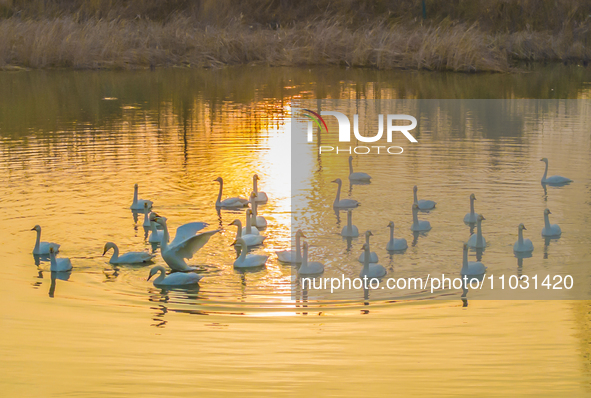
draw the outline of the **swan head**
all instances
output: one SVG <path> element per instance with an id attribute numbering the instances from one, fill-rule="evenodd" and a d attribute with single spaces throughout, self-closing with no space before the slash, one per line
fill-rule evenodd
<path id="1" fill-rule="evenodd" d="M 368 231 L 365 232 L 366 237 L 373 236 L 373 233 L 372 232 L 368 230 Z"/>
<path id="2" fill-rule="evenodd" d="M 417 192 L 418 190 L 418 188 L 416 184 L 413 188 L 413 192 Z"/>
<path id="3" fill-rule="evenodd" d="M 349 156 L 348 160 L 350 164 L 352 162 L 353 158 L 352 156 Z"/>
<path id="4" fill-rule="evenodd" d="M 414 211 L 418 211 L 419 207 L 418 208 L 418 204 L 413 204 L 412 206 L 412 210 Z"/>
<path id="5" fill-rule="evenodd" d="M 111 249 L 115 249 L 117 246 L 112 242 L 107 242 L 104 247 L 103 256 Z"/>
<path id="6" fill-rule="evenodd" d="M 220 183 L 220 184 L 224 182 L 223 181 L 222 177 L 218 177 L 214 180 L 213 181 Z"/>
<path id="7" fill-rule="evenodd" d="M 342 180 L 339 178 L 336 179 L 330 182 L 335 183 L 336 183 L 340 185 L 342 184 Z"/>
<path id="8" fill-rule="evenodd" d="M 160 225 L 163 226 L 166 224 L 167 218 L 160 216 L 156 214 L 153 220 L 151 221 L 154 221 Z"/>
<path id="9" fill-rule="evenodd" d="M 256 174 L 253 175 L 253 180 L 256 180 L 254 181 L 259 180 L 260 180 L 259 176 Z"/>
<path id="10" fill-rule="evenodd" d="M 523 223 L 521 223 L 520 225 L 519 223 L 518 229 L 521 230 L 527 230 Z"/>
<path id="11" fill-rule="evenodd" d="M 41 227 L 39 225 L 35 225 L 31 230 L 31 231 L 35 231 L 39 232 L 41 231 Z"/>
<path id="12" fill-rule="evenodd" d="M 149 215 L 149 220 L 152 221 L 156 221 L 156 218 L 160 217 L 157 213 L 153 212 L 152 211 Z"/>
<path id="13" fill-rule="evenodd" d="M 296 232 L 296 236 L 298 236 L 306 238 L 306 237 L 301 229 L 298 229 Z"/>
<path id="14" fill-rule="evenodd" d="M 545 209 L 544 212 L 545 216 L 546 215 L 552 214 L 549 209 Z"/>
<path id="15" fill-rule="evenodd" d="M 250 197 L 251 199 L 255 199 L 257 195 L 255 192 L 251 192 Z"/>
<path id="16" fill-rule="evenodd" d="M 463 249 L 464 251 L 468 251 L 468 244 L 466 243 L 463 244 Z"/>
<path id="17" fill-rule="evenodd" d="M 231 226 L 233 225 L 236 226 L 241 227 L 242 225 L 240 220 L 238 219 L 233 220 L 230 224 L 227 225 Z"/>
<path id="18" fill-rule="evenodd" d="M 394 228 L 395 225 L 393 221 L 390 221 L 387 226 L 387 227 L 392 228 Z"/>
<path id="19" fill-rule="evenodd" d="M 478 216 L 478 221 L 481 221 L 486 220 L 482 214 Z"/>
<path id="20" fill-rule="evenodd" d="M 150 271 L 148 279 L 147 277 L 148 282 L 153 276 L 159 272 L 164 272 L 165 274 L 165 270 L 164 267 L 160 266 L 155 266 Z"/>
<path id="21" fill-rule="evenodd" d="M 243 238 L 238 238 L 229 246 L 239 245 L 245 248 L 247 247 L 246 243 Z"/>
<path id="22" fill-rule="evenodd" d="M 369 245 L 368 247 L 367 243 L 364 243 L 361 249 L 362 251 L 366 251 L 369 250 Z"/>
<path id="23" fill-rule="evenodd" d="M 546 158 L 541 158 L 540 161 L 542 161 L 546 163 L 548 163 L 548 159 Z"/>
<path id="24" fill-rule="evenodd" d="M 475 194 L 473 192 L 470 196 L 471 201 L 472 200 L 476 200 Z"/>
<path id="25" fill-rule="evenodd" d="M 49 249 L 49 253 L 51 254 L 55 254 L 55 249 L 53 245 L 50 245 Z"/>
<path id="26" fill-rule="evenodd" d="M 252 215 L 252 211 L 251 209 L 247 209 L 246 212 L 246 216 L 248 217 Z"/>
<path id="27" fill-rule="evenodd" d="M 139 186 L 138 185 L 136 182 L 134 185 L 134 189 L 136 189 L 137 190 Z"/>

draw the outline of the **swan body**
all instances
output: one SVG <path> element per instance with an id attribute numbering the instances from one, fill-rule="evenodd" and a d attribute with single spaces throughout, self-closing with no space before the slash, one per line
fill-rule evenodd
<path id="1" fill-rule="evenodd" d="M 244 240 L 247 246 L 253 246 L 262 244 L 266 237 L 259 234 L 260 235 L 243 235 L 242 232 L 242 225 L 240 220 L 239 219 L 235 219 L 232 223 L 228 224 L 231 225 L 237 226 L 237 230 L 236 239 L 241 238 Z"/>
<path id="2" fill-rule="evenodd" d="M 468 245 L 464 243 L 463 248 L 463 260 L 462 267 L 460 272 L 461 276 L 480 276 L 485 274 L 487 267 L 480 262 L 468 262 Z"/>
<path id="3" fill-rule="evenodd" d="M 411 226 L 411 230 L 415 232 L 423 232 L 431 230 L 431 226 L 429 221 L 419 221 L 418 218 L 418 211 L 419 209 L 418 204 L 413 204 L 412 209 L 413 219 L 413 223 Z"/>
<path id="4" fill-rule="evenodd" d="M 298 272 L 299 276 L 318 275 L 324 273 L 324 265 L 319 262 L 314 262 L 308 263 L 308 243 L 304 241 L 303 246 L 303 253 L 302 262 Z"/>
<path id="5" fill-rule="evenodd" d="M 189 267 L 186 263 L 185 259 L 191 259 L 196 252 L 208 242 L 209 238 L 220 230 L 216 230 L 200 233 L 196 233 L 208 225 L 202 222 L 194 222 L 183 225 L 177 228 L 177 232 L 173 241 L 169 243 L 169 234 L 167 224 L 167 219 L 158 215 L 154 220 L 163 227 L 164 234 L 161 243 L 161 253 L 162 257 L 169 267 L 176 271 L 191 271 L 197 269 L 194 267 Z"/>
<path id="6" fill-rule="evenodd" d="M 415 185 L 413 188 L 413 196 L 414 200 L 413 203 L 418 205 L 419 210 L 430 210 L 434 208 L 435 208 L 436 202 L 435 202 L 431 200 L 418 200 L 417 197 L 418 187 Z"/>
<path id="7" fill-rule="evenodd" d="M 60 245 L 52 242 L 40 242 L 41 236 L 41 226 L 37 225 L 30 230 L 36 231 L 36 242 L 33 250 L 33 254 L 38 255 L 45 255 L 50 254 L 50 248 L 53 248 L 55 253 L 59 252 Z"/>
<path id="8" fill-rule="evenodd" d="M 556 185 L 565 184 L 572 182 L 572 180 L 568 178 L 556 175 L 555 176 L 547 177 L 548 167 L 548 160 L 547 158 L 543 158 L 539 160 L 545 162 L 545 171 L 541 181 L 543 185 L 544 184 Z"/>
<path id="9" fill-rule="evenodd" d="M 148 279 L 148 281 L 157 273 L 161 274 L 152 282 L 156 286 L 177 286 L 194 285 L 199 283 L 203 276 L 195 273 L 185 273 L 179 272 L 173 273 L 167 276 L 165 268 L 162 266 L 156 266 L 151 269 Z"/>
<path id="10" fill-rule="evenodd" d="M 484 216 L 480 214 L 477 218 L 477 233 L 471 235 L 467 243 L 468 246 L 474 248 L 485 248 L 487 244 L 485 239 L 482 234 L 482 229 L 481 224 L 483 220 L 485 220 Z"/>
<path id="11" fill-rule="evenodd" d="M 108 263 L 115 264 L 132 264 L 145 263 L 150 261 L 156 256 L 147 252 L 130 252 L 119 255 L 119 250 L 116 244 L 112 242 L 107 242 L 104 247 L 103 257 L 110 249 L 113 249 L 113 254 L 110 259 Z"/>
<path id="12" fill-rule="evenodd" d="M 514 252 L 530 252 L 534 250 L 533 242 L 529 239 L 524 239 L 523 236 L 523 230 L 526 230 L 524 224 L 519 224 L 518 229 L 518 241 L 515 243 L 513 248 Z"/>
<path id="13" fill-rule="evenodd" d="M 240 255 L 233 264 L 235 268 L 253 268 L 260 267 L 264 266 L 269 256 L 263 255 L 247 254 L 247 245 L 243 238 L 238 238 L 235 243 L 241 246 L 241 251 Z"/>
<path id="14" fill-rule="evenodd" d="M 220 184 L 218 196 L 216 202 L 216 207 L 231 208 L 237 208 L 244 207 L 248 206 L 249 201 L 246 199 L 238 197 L 234 197 L 228 198 L 221 200 L 223 191 L 223 178 L 219 177 L 213 181 L 217 181 Z"/>
<path id="15" fill-rule="evenodd" d="M 364 264 L 359 276 L 361 278 L 367 277 L 369 279 L 376 278 L 380 278 L 386 275 L 387 271 L 382 265 L 374 263 L 369 263 L 370 253 L 370 248 L 369 244 L 365 243 L 362 247 L 366 254 Z"/>
<path id="16" fill-rule="evenodd" d="M 353 172 L 353 167 L 352 163 L 353 157 L 349 155 L 349 169 L 350 173 L 349 176 L 349 180 L 354 181 L 363 181 L 368 182 L 371 180 L 371 176 L 369 174 L 361 172 Z"/>
<path id="17" fill-rule="evenodd" d="M 542 236 L 547 237 L 557 237 L 561 235 L 561 229 L 559 225 L 555 224 L 550 224 L 549 218 L 549 214 L 552 214 L 549 209 L 545 209 L 544 214 L 544 219 L 545 225 L 543 229 L 542 230 Z"/>
<path id="18" fill-rule="evenodd" d="M 259 203 L 266 203 L 268 200 L 267 194 L 265 192 L 259 191 L 258 192 L 257 181 L 260 179 L 257 174 L 253 174 L 253 191 L 255 194 L 255 201 Z"/>
<path id="19" fill-rule="evenodd" d="M 352 211 L 348 209 L 347 214 L 347 224 L 342 230 L 341 235 L 344 237 L 357 237 L 359 236 L 359 232 L 357 227 L 356 226 L 352 224 Z"/>
<path id="20" fill-rule="evenodd" d="M 149 209 L 150 208 L 152 207 L 152 201 L 148 200 L 138 199 L 138 184 L 134 184 L 134 193 L 132 205 L 130 207 L 131 210 L 143 210 L 145 205 L 147 205 Z"/>
<path id="21" fill-rule="evenodd" d="M 465 223 L 475 223 L 477 222 L 478 214 L 474 212 L 474 202 L 476 199 L 474 194 L 472 193 L 470 196 L 470 212 L 465 215 L 464 220 Z"/>
<path id="22" fill-rule="evenodd" d="M 246 226 L 242 228 L 242 234 L 245 235 L 259 235 L 260 233 L 258 229 L 254 226 L 251 224 L 253 223 L 252 210 L 247 208 L 246 213 Z"/>
<path id="23" fill-rule="evenodd" d="M 361 204 L 357 201 L 352 199 L 340 199 L 341 190 L 342 184 L 342 182 L 340 178 L 336 178 L 338 179 L 332 181 L 333 183 L 337 183 L 338 187 L 336 197 L 333 203 L 333 207 L 338 208 L 354 208 L 360 205 Z"/>
<path id="24" fill-rule="evenodd" d="M 372 263 L 376 263 L 378 262 L 378 258 L 377 253 L 373 252 L 371 252 L 369 262 Z M 366 243 L 369 245 L 369 242 L 370 236 L 374 236 L 373 235 L 370 230 L 365 232 Z M 358 259 L 359 262 L 364 263 L 365 259 L 365 251 L 362 251 L 362 252 Z"/>
<path id="25" fill-rule="evenodd" d="M 72 266 L 71 262 L 69 258 L 56 258 L 56 252 L 53 246 L 49 248 L 50 260 L 50 272 L 64 272 L 72 270 Z"/>
<path id="26" fill-rule="evenodd" d="M 252 209 L 251 220 L 251 225 L 252 225 L 258 228 L 262 228 L 263 229 L 267 227 L 267 222 L 265 218 L 261 216 L 258 216 L 258 205 L 256 200 L 256 196 L 255 192 L 252 192 L 250 197 L 250 201 Z"/>
<path id="27" fill-rule="evenodd" d="M 408 248 L 408 245 L 406 239 L 402 238 L 394 238 L 394 226 L 395 228 L 394 222 L 390 221 L 387 227 L 391 228 L 390 229 L 390 239 L 388 243 L 387 242 L 386 250 L 391 251 L 399 251 L 404 250 Z"/>
<path id="28" fill-rule="evenodd" d="M 298 264 L 302 262 L 300 243 L 300 238 L 305 236 L 300 228 L 299 230 L 296 231 L 295 242 L 295 250 L 289 250 L 277 251 L 276 253 L 279 261 L 289 263 L 294 263 Z"/>

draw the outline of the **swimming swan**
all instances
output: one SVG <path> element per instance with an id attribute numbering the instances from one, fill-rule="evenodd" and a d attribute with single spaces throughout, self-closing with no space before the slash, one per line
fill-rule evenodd
<path id="1" fill-rule="evenodd" d="M 194 267 L 189 267 L 184 260 L 191 259 L 196 252 L 207 243 L 210 237 L 220 230 L 215 230 L 197 234 L 197 232 L 209 225 L 202 222 L 194 222 L 183 225 L 177 228 L 176 235 L 173 241 L 169 243 L 170 238 L 167 225 L 167 219 L 158 215 L 154 220 L 163 227 L 164 234 L 161 243 L 161 256 L 171 269 L 178 271 L 191 271 L 197 269 Z"/>
<path id="2" fill-rule="evenodd" d="M 338 208 L 354 208 L 360 205 L 361 204 L 357 201 L 352 199 L 342 199 L 341 201 L 340 196 L 341 192 L 342 182 L 340 178 L 335 179 L 331 182 L 339 184 L 338 185 L 338 187 L 336 197 L 333 203 L 333 207 Z"/>
<path id="3" fill-rule="evenodd" d="M 352 210 L 348 210 L 347 213 L 347 224 L 342 230 L 341 235 L 344 237 L 357 237 L 359 236 L 359 232 L 357 227 L 356 226 L 352 224 Z"/>
<path id="4" fill-rule="evenodd" d="M 549 209 L 545 209 L 544 212 L 544 219 L 545 225 L 543 229 L 542 230 L 542 236 L 547 237 L 557 237 L 561 235 L 561 229 L 559 225 L 555 224 L 550 224 L 549 218 L 549 214 L 552 214 Z"/>
<path id="5" fill-rule="evenodd" d="M 375 252 L 371 252 L 370 257 L 370 263 L 377 263 L 378 261 L 378 257 L 376 253 Z M 366 231 L 365 234 L 366 242 L 369 246 L 369 242 L 370 236 L 374 236 L 373 235 L 371 231 Z M 362 252 L 358 259 L 359 262 L 364 263 L 365 259 L 365 251 L 362 251 Z"/>
<path id="6" fill-rule="evenodd" d="M 56 258 L 56 250 L 52 245 L 49 249 L 50 259 L 50 272 L 63 272 L 72 270 L 72 266 L 71 262 L 69 258 Z"/>
<path id="7" fill-rule="evenodd" d="M 308 243 L 304 241 L 303 246 L 303 254 L 302 263 L 297 273 L 301 276 L 314 275 L 318 275 L 324 273 L 324 265 L 319 262 L 314 262 L 308 263 Z"/>
<path id="8" fill-rule="evenodd" d="M 263 229 L 267 227 L 267 222 L 265 218 L 261 216 L 258 216 L 258 204 L 256 200 L 256 196 L 255 192 L 251 192 L 250 201 L 251 206 L 252 208 L 251 221 L 251 225 L 252 225 L 258 228 L 262 228 Z"/>
<path id="9" fill-rule="evenodd" d="M 548 184 L 550 185 L 554 184 L 557 185 L 562 184 L 566 184 L 572 182 L 572 180 L 568 178 L 560 176 L 554 175 L 556 176 L 547 177 L 548 167 L 548 160 L 547 158 L 543 158 L 539 160 L 545 162 L 545 171 L 541 181 L 543 185 L 544 184 Z"/>
<path id="10" fill-rule="evenodd" d="M 477 233 L 471 235 L 467 243 L 468 246 L 474 248 L 485 248 L 487 244 L 485 239 L 482 234 L 482 228 L 481 224 L 483 220 L 485 220 L 484 216 L 481 214 L 477 217 Z"/>
<path id="11" fill-rule="evenodd" d="M 295 263 L 297 264 L 302 262 L 300 242 L 300 238 L 305 236 L 301 229 L 297 229 L 295 237 L 295 251 L 290 249 L 290 250 L 277 251 L 276 253 L 279 261 L 289 263 Z"/>
<path id="12" fill-rule="evenodd" d="M 33 254 L 38 255 L 45 255 L 50 254 L 50 248 L 53 247 L 55 253 L 59 252 L 60 245 L 52 242 L 40 242 L 41 236 L 41 228 L 39 225 L 35 225 L 30 231 L 37 231 L 36 238 L 36 242 L 33 250 Z"/>
<path id="13" fill-rule="evenodd" d="M 237 244 L 241 246 L 241 251 L 240 255 L 233 264 L 235 268 L 251 268 L 260 267 L 264 266 L 268 258 L 269 257 L 265 255 L 247 254 L 248 249 L 246 243 L 243 238 L 239 238 L 232 244 Z"/>
<path id="14" fill-rule="evenodd" d="M 419 208 L 417 204 L 413 204 L 412 209 L 413 220 L 413 224 L 411 226 L 411 230 L 416 232 L 420 232 L 427 231 L 431 230 L 431 226 L 429 221 L 419 221 L 418 218 L 418 212 Z"/>
<path id="15" fill-rule="evenodd" d="M 437 203 L 431 200 L 418 200 L 417 197 L 418 187 L 415 185 L 413 188 L 413 196 L 414 200 L 413 203 L 418 205 L 419 210 L 430 210 L 434 208 L 436 204 Z"/>
<path id="16" fill-rule="evenodd" d="M 370 248 L 369 244 L 365 243 L 361 248 L 366 252 L 364 264 L 359 276 L 361 278 L 367 277 L 369 279 L 376 278 L 380 278 L 386 275 L 387 271 L 382 265 L 369 262 L 370 254 Z"/>
<path id="17" fill-rule="evenodd" d="M 460 273 L 462 277 L 465 276 L 481 276 L 485 274 L 487 267 L 480 262 L 468 262 L 468 245 L 464 242 L 463 249 L 463 259 L 461 271 Z"/>
<path id="18" fill-rule="evenodd" d="M 236 219 L 231 223 L 228 225 L 233 225 L 238 227 L 237 230 L 236 239 L 241 238 L 246 242 L 247 246 L 254 246 L 262 244 L 266 237 L 261 235 L 252 235 L 254 234 L 247 235 L 243 235 L 242 232 L 242 225 L 240 219 Z"/>
<path id="19" fill-rule="evenodd" d="M 354 181 L 366 181 L 366 182 L 370 181 L 372 177 L 369 174 L 361 172 L 353 172 L 353 164 L 352 166 L 353 157 L 349 155 L 349 169 L 350 173 L 349 176 L 349 180 Z"/>
<path id="20" fill-rule="evenodd" d="M 516 252 L 530 252 L 534 250 L 533 242 L 529 239 L 524 239 L 523 236 L 523 230 L 526 230 L 526 228 L 522 222 L 518 227 L 518 239 L 513 248 L 515 253 Z"/>
<path id="21" fill-rule="evenodd" d="M 465 223 L 475 223 L 477 222 L 478 214 L 474 212 L 474 202 L 476 199 L 474 194 L 472 193 L 470 196 L 470 212 L 465 215 L 464 220 Z"/>
<path id="22" fill-rule="evenodd" d="M 152 282 L 156 286 L 175 286 L 194 285 L 199 283 L 199 281 L 204 277 L 195 273 L 187 273 L 177 272 L 166 276 L 166 269 L 162 266 L 154 266 L 150 271 L 149 276 L 147 280 L 149 281 L 157 272 L 161 274 Z"/>
<path id="23" fill-rule="evenodd" d="M 246 199 L 238 197 L 233 197 L 224 199 L 223 201 L 221 200 L 223 191 L 223 180 L 220 176 L 213 181 L 217 181 L 220 185 L 219 186 L 219 193 L 216 202 L 216 207 L 234 208 L 239 207 L 244 207 L 248 206 L 249 201 Z"/>
<path id="24" fill-rule="evenodd" d="M 388 243 L 387 242 L 386 250 L 391 251 L 399 251 L 407 249 L 408 247 L 406 239 L 402 238 L 394 238 L 394 230 L 395 226 L 394 222 L 390 221 L 388 225 L 386 226 L 390 228 L 390 239 Z"/>
<path id="25" fill-rule="evenodd" d="M 131 252 L 125 253 L 119 256 L 119 250 L 116 244 L 112 242 L 107 242 L 104 247 L 103 257 L 111 248 L 114 252 L 109 261 L 110 264 L 130 264 L 145 263 L 150 261 L 156 256 L 147 252 Z"/>
<path id="26" fill-rule="evenodd" d="M 138 199 L 138 184 L 134 184 L 134 193 L 132 205 L 130 207 L 131 210 L 143 210 L 144 208 L 144 204 L 147 204 L 149 208 L 151 208 L 153 203 L 149 200 Z"/>
<path id="27" fill-rule="evenodd" d="M 268 200 L 267 194 L 265 192 L 259 191 L 257 189 L 257 181 L 260 179 L 257 174 L 253 174 L 253 190 L 255 194 L 255 198 L 256 202 L 263 203 L 267 202 Z"/>

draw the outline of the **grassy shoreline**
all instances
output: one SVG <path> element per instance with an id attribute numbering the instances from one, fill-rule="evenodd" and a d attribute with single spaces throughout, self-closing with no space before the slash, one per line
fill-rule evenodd
<path id="1" fill-rule="evenodd" d="M 354 0 L 336 2 L 349 5 L 344 11 L 330 11 L 329 4 L 322 15 L 307 19 L 300 17 L 301 9 L 310 4 L 304 0 L 300 3 L 281 1 L 252 0 L 240 3 L 242 8 L 236 9 L 235 3 L 205 0 L 190 2 L 175 0 L 160 3 L 140 2 L 133 0 L 109 2 L 99 0 L 80 3 L 76 0 L 31 1 L 22 11 L 17 11 L 18 0 L 0 0 L 13 5 L 0 22 L 0 69 L 34 68 L 127 69 L 169 66 L 183 66 L 207 68 L 229 65 L 256 64 L 271 66 L 298 66 L 331 65 L 356 67 L 467 72 L 507 72 L 519 61 L 544 62 L 560 61 L 587 64 L 591 57 L 587 42 L 591 42 L 591 14 L 575 0 L 556 0 L 571 7 L 554 11 L 542 0 L 536 6 L 525 0 L 490 0 L 456 1 L 452 9 L 434 9 L 433 2 L 428 2 L 431 19 L 413 18 L 419 0 L 358 2 Z M 367 7 L 370 3 L 374 5 L 403 5 L 386 14 Z M 156 4 L 185 4 L 183 9 L 160 10 Z M 113 15 L 118 9 L 105 5 L 119 4 L 119 15 Z M 152 8 L 137 8 L 140 4 L 152 4 Z M 151 19 L 158 15 L 159 9 L 163 18 Z M 473 11 L 485 6 L 487 11 Z M 448 16 L 458 14 L 457 20 Z M 512 4 L 522 8 L 508 8 Z M 359 16 L 350 17 L 357 10 Z"/>

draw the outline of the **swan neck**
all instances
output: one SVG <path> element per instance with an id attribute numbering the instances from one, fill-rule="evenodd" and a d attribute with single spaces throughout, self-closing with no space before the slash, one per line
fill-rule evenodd
<path id="1" fill-rule="evenodd" d="M 417 193 L 415 190 L 413 193 L 413 202 L 414 204 L 418 204 L 418 198 Z"/>
<path id="2" fill-rule="evenodd" d="M 482 235 L 481 220 L 478 220 L 477 225 L 477 237 L 479 240 L 482 239 Z"/>
<path id="3" fill-rule="evenodd" d="M 369 246 L 370 236 L 369 234 L 366 234 L 366 242 Z"/>
<path id="4" fill-rule="evenodd" d="M 350 174 L 353 174 L 353 172 L 352 159 L 349 159 L 349 168 Z"/>
<path id="5" fill-rule="evenodd" d="M 474 212 L 474 199 L 471 198 L 470 201 L 470 214 L 472 217 L 475 213 Z"/>
<path id="6" fill-rule="evenodd" d="M 418 224 L 418 211 L 417 209 L 413 209 L 413 222 L 414 224 Z"/>
<path id="7" fill-rule="evenodd" d="M 339 181 L 338 185 L 336 197 L 334 203 L 336 206 L 339 203 L 340 199 L 341 188 L 341 184 Z"/>
<path id="8" fill-rule="evenodd" d="M 544 214 L 545 228 L 549 229 L 550 227 L 549 216 L 548 214 Z"/>
<path id="9" fill-rule="evenodd" d="M 161 243 L 161 253 L 165 251 L 166 251 L 168 244 L 170 238 L 168 230 L 167 225 L 165 222 L 163 225 L 162 223 L 163 231 L 163 235 Z"/>
<path id="10" fill-rule="evenodd" d="M 110 261 L 116 261 L 118 258 L 119 254 L 119 250 L 117 246 L 113 246 L 113 254 Z"/>
<path id="11" fill-rule="evenodd" d="M 50 253 L 50 270 L 57 270 L 57 262 L 56 258 L 55 253 Z"/>
<path id="12" fill-rule="evenodd" d="M 347 217 L 347 226 L 349 230 L 351 229 L 352 225 L 352 212 L 348 212 Z"/>
<path id="13" fill-rule="evenodd" d="M 545 181 L 547 178 L 548 166 L 548 162 L 545 162 L 545 171 L 543 176 L 542 181 Z"/>
<path id="14" fill-rule="evenodd" d="M 243 261 L 246 259 L 247 252 L 247 248 L 246 244 L 242 243 L 240 243 L 241 251 L 239 258 L 242 262 Z"/>
<path id="15" fill-rule="evenodd" d="M 521 246 L 523 243 L 523 233 L 522 229 L 519 229 L 518 236 L 518 242 Z"/>
<path id="16" fill-rule="evenodd" d="M 223 190 L 223 181 L 222 181 L 220 182 L 219 183 L 219 190 L 218 194 L 217 203 L 221 203 L 221 201 Z"/>
<path id="17" fill-rule="evenodd" d="M 160 268 L 158 269 L 159 275 L 154 281 L 155 284 L 158 284 L 162 282 L 165 278 L 165 270 L 162 268 Z"/>
<path id="18" fill-rule="evenodd" d="M 150 227 L 153 234 L 157 234 L 158 233 L 157 231 L 157 227 L 155 222 L 154 221 L 150 221 Z"/>
<path id="19" fill-rule="evenodd" d="M 252 207 L 252 212 L 251 217 L 255 226 L 256 226 L 256 220 L 258 208 L 258 206 L 253 196 L 251 203 Z"/>
<path id="20" fill-rule="evenodd" d="M 303 250 L 302 262 L 301 267 L 307 267 L 308 263 L 308 251 L 307 247 L 304 247 Z"/>
<path id="21" fill-rule="evenodd" d="M 257 188 L 258 188 L 257 184 L 257 180 L 254 176 L 253 179 L 253 192 L 258 195 L 258 191 Z"/>
<path id="22" fill-rule="evenodd" d="M 299 262 L 302 260 L 301 252 L 300 235 L 296 233 L 296 261 Z"/>
<path id="23" fill-rule="evenodd" d="M 468 251 L 465 249 L 464 248 L 463 255 L 462 270 L 467 269 L 468 261 Z"/>
<path id="24" fill-rule="evenodd" d="M 364 273 L 368 274 L 370 258 L 371 254 L 369 245 L 368 244 L 365 250 L 364 263 Z"/>
<path id="25" fill-rule="evenodd" d="M 390 229 L 390 240 L 393 241 L 394 237 L 394 226 L 391 226 Z"/>
<path id="26" fill-rule="evenodd" d="M 133 204 L 137 204 L 138 200 L 138 187 L 134 187 L 134 193 L 133 200 Z"/>
<path id="27" fill-rule="evenodd" d="M 246 221 L 246 233 L 247 235 L 252 233 L 252 226 L 251 222 L 252 218 L 252 215 L 248 216 L 247 214 Z"/>
<path id="28" fill-rule="evenodd" d="M 39 230 L 37 231 L 36 232 L 36 238 L 35 249 L 38 250 L 40 245 L 40 243 L 41 231 Z"/>

